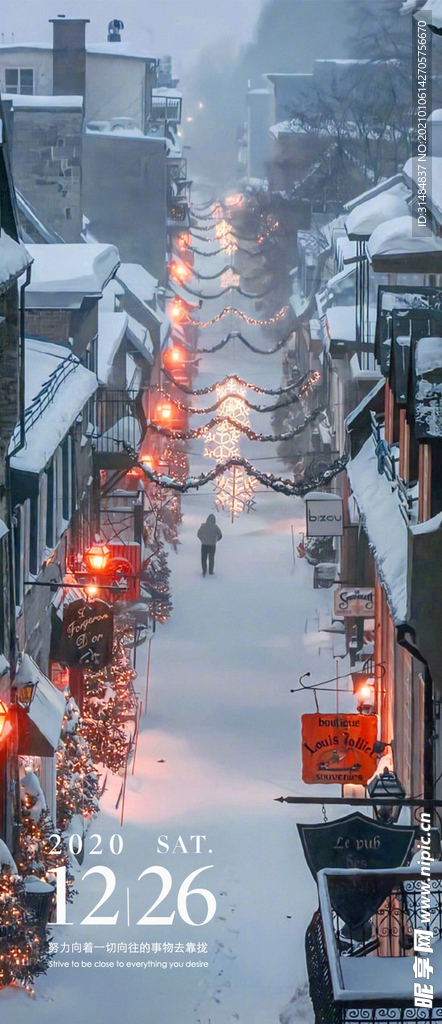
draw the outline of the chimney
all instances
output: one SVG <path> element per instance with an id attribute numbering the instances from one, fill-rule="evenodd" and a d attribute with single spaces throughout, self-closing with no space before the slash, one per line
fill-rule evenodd
<path id="1" fill-rule="evenodd" d="M 86 54 L 85 39 L 86 25 L 90 19 L 68 19 L 63 16 L 53 19 L 49 19 L 53 26 L 53 95 L 78 95 L 85 96 L 86 80 Z"/>

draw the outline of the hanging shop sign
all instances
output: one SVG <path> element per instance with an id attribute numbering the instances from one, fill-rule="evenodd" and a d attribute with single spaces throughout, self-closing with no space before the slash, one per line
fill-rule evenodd
<path id="1" fill-rule="evenodd" d="M 306 537 L 331 536 L 343 536 L 343 515 L 342 498 L 338 495 L 318 491 L 309 493 L 305 498 L 306 506 Z"/>
<path id="2" fill-rule="evenodd" d="M 374 618 L 374 603 L 375 599 L 374 592 L 374 588 L 366 587 L 350 587 L 338 587 L 334 592 L 334 614 L 340 616 Z"/>
<path id="3" fill-rule="evenodd" d="M 376 770 L 377 757 L 373 750 L 373 745 L 377 737 L 377 716 L 355 713 L 344 713 L 306 714 L 301 717 L 302 729 L 302 780 L 308 784 L 341 784 L 352 783 L 364 786 Z"/>
<path id="4" fill-rule="evenodd" d="M 408 862 L 416 835 L 416 830 L 413 826 L 405 827 L 377 822 L 359 812 L 355 812 L 340 819 L 325 823 L 297 825 L 306 860 L 315 880 L 319 871 L 324 868 L 386 869 L 400 867 Z"/>
<path id="5" fill-rule="evenodd" d="M 64 661 L 71 667 L 84 668 L 92 668 L 98 671 L 109 663 L 112 657 L 113 635 L 113 610 L 106 602 L 98 600 L 87 603 L 82 600 L 77 600 L 68 605 L 63 612 Z"/>

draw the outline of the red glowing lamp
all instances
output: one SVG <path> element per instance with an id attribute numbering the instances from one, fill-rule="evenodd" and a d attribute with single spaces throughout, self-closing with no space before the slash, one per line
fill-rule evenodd
<path id="1" fill-rule="evenodd" d="M 191 246 L 191 236 L 187 233 L 181 233 L 177 239 L 177 245 L 180 250 L 184 251 Z"/>
<path id="2" fill-rule="evenodd" d="M 106 572 L 110 557 L 110 549 L 106 544 L 94 543 L 84 555 L 84 561 L 88 570 L 92 573 Z"/>
<path id="3" fill-rule="evenodd" d="M 155 470 L 155 461 L 152 455 L 148 453 L 144 453 L 139 456 L 140 463 L 147 468 L 151 470 Z"/>
<path id="4" fill-rule="evenodd" d="M 176 261 L 171 261 L 169 264 L 169 275 L 172 280 L 178 283 L 183 283 L 187 281 L 191 276 L 191 272 L 189 268 L 185 263 Z"/>
<path id="5" fill-rule="evenodd" d="M 165 350 L 163 357 L 163 362 L 165 367 L 169 372 L 179 367 L 183 367 L 186 362 L 186 351 L 182 346 L 174 344 Z"/>
<path id="6" fill-rule="evenodd" d="M 8 708 L 6 704 L 2 701 L 0 701 L 0 739 L 2 735 L 7 721 L 8 715 Z"/>
<path id="7" fill-rule="evenodd" d="M 182 302 L 178 299 L 174 299 L 172 303 L 170 308 L 170 312 L 171 318 L 174 323 L 182 323 L 186 319 L 187 313 L 185 308 Z"/>
<path id="8" fill-rule="evenodd" d="M 152 419 L 153 425 L 169 427 L 172 429 L 179 429 L 184 425 L 185 419 L 185 412 L 174 403 L 169 400 L 164 400 L 156 406 Z"/>

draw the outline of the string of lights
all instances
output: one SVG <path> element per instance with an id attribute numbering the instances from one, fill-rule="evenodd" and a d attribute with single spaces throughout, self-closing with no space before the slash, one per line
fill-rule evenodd
<path id="1" fill-rule="evenodd" d="M 242 467 L 248 476 L 254 476 L 264 487 L 291 497 L 297 496 L 302 497 L 310 491 L 317 489 L 322 485 L 327 483 L 346 468 L 349 458 L 348 454 L 344 454 L 333 462 L 325 471 L 314 477 L 304 477 L 296 482 L 270 473 L 262 472 L 245 458 L 239 457 L 230 458 L 225 462 L 219 463 L 211 470 L 198 476 L 187 477 L 185 481 L 180 481 L 166 475 L 160 475 L 145 465 L 139 464 L 148 480 L 162 487 L 185 493 L 191 490 L 196 490 L 214 481 L 228 470 L 236 466 Z"/>
<path id="2" fill-rule="evenodd" d="M 308 391 L 311 385 L 311 381 L 309 379 L 294 392 L 286 395 L 282 400 L 270 405 L 264 406 L 252 403 L 246 398 L 242 399 L 249 410 L 260 413 L 266 413 L 273 412 L 299 402 L 301 397 Z M 173 399 L 173 404 L 179 411 L 184 411 L 188 414 L 203 415 L 207 415 L 218 410 L 222 402 L 228 398 L 236 398 L 237 396 L 234 383 L 230 390 L 209 407 L 200 408 L 189 406 L 177 399 Z M 161 396 L 167 398 L 170 402 L 170 396 L 160 388 L 156 390 Z M 227 378 L 228 381 L 233 378 Z"/>
<path id="3" fill-rule="evenodd" d="M 176 431 L 151 423 L 150 427 L 159 434 L 173 440 L 183 440 L 198 439 L 207 436 L 207 432 L 227 424 L 237 432 L 245 434 L 249 440 L 263 442 L 276 442 L 289 441 L 303 432 L 309 425 L 315 421 L 323 410 L 321 408 L 317 408 L 305 417 L 303 423 L 288 431 L 276 435 L 257 433 L 248 426 L 241 423 L 229 416 L 224 414 L 213 418 L 207 423 L 200 427 L 182 431 Z"/>
<path id="4" fill-rule="evenodd" d="M 239 332 L 230 332 L 227 336 L 218 343 L 210 347 L 198 347 L 198 354 L 209 354 L 220 350 L 226 346 L 232 339 L 237 339 L 251 351 L 259 355 L 273 355 L 286 345 L 288 341 L 293 337 L 293 331 L 286 337 L 280 340 L 275 346 L 270 349 L 262 349 L 254 345 L 250 342 Z"/>
<path id="5" fill-rule="evenodd" d="M 240 310 L 234 307 L 228 306 L 223 309 L 219 314 L 207 321 L 200 322 L 189 317 L 187 322 L 202 329 L 213 325 L 218 322 L 230 313 L 237 315 L 245 322 L 250 325 L 263 326 L 270 325 L 277 322 L 285 316 L 289 307 L 285 306 L 272 316 L 261 320 L 250 317 Z"/>
<path id="6" fill-rule="evenodd" d="M 265 291 L 256 294 L 248 293 L 242 289 L 240 285 L 234 284 L 230 284 L 217 293 L 210 295 L 204 295 L 190 288 L 187 284 L 183 282 L 182 286 L 185 291 L 194 296 L 203 300 L 211 300 L 220 298 L 228 292 L 234 290 L 236 290 L 240 295 L 249 299 L 262 299 L 275 289 L 272 283 Z"/>
<path id="7" fill-rule="evenodd" d="M 267 250 L 271 247 L 271 243 L 264 245 L 263 243 L 259 243 L 263 247 L 255 250 L 251 250 L 241 246 L 237 245 L 235 251 L 240 252 L 252 257 L 264 255 Z M 220 254 L 224 251 L 221 247 L 209 252 L 200 250 L 192 245 L 186 247 L 188 251 L 194 254 L 205 258 Z M 203 240 L 207 242 L 207 239 Z"/>
<path id="8" fill-rule="evenodd" d="M 307 382 L 309 385 L 315 383 L 320 379 L 320 375 L 319 371 L 315 371 L 301 375 L 298 379 L 285 386 L 273 389 L 265 388 L 250 382 L 246 381 L 237 374 L 230 374 L 225 376 L 222 381 L 219 381 L 200 389 L 193 389 L 179 382 L 164 367 L 164 372 L 174 385 L 187 394 L 195 396 L 201 396 L 212 393 L 221 385 L 229 381 L 235 382 L 242 385 L 258 394 L 264 394 L 272 396 L 277 396 L 289 393 L 305 384 Z"/>

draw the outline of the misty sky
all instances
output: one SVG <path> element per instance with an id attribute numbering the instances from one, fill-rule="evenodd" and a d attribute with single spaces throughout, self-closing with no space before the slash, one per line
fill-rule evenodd
<path id="1" fill-rule="evenodd" d="M 9 43 L 13 32 L 15 42 L 52 41 L 52 27 L 47 20 L 63 13 L 68 17 L 88 17 L 91 23 L 86 30 L 90 41 L 99 42 L 107 40 L 107 27 L 110 20 L 118 18 L 126 25 L 121 37 L 139 47 L 148 46 L 154 56 L 171 53 L 176 74 L 180 75 L 196 62 L 201 51 L 219 39 L 229 37 L 241 45 L 250 40 L 264 0 L 11 0 L 0 0 L 0 31 L 4 37 L 0 40 Z"/>

